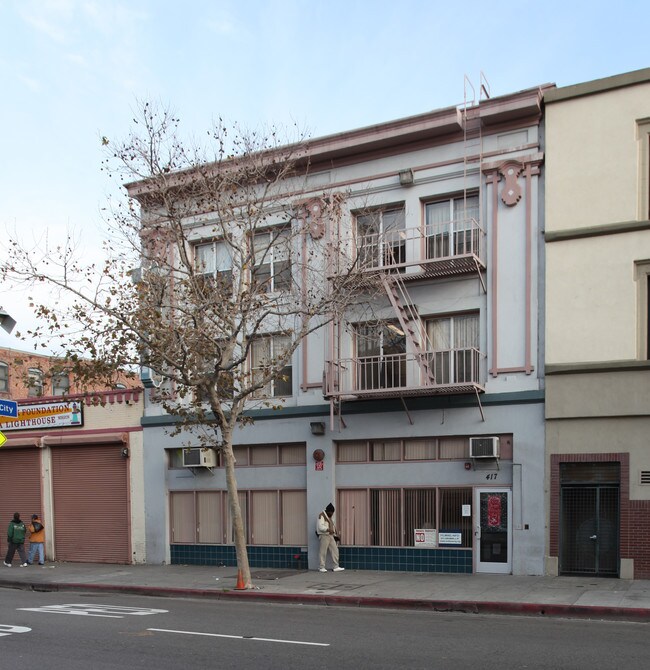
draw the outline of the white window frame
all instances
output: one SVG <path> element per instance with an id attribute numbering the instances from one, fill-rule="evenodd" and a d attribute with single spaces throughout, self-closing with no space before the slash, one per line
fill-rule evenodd
<path id="1" fill-rule="evenodd" d="M 27 397 L 39 397 L 43 396 L 44 387 L 43 382 L 43 372 L 37 368 L 28 368 L 28 378 Z"/>
<path id="2" fill-rule="evenodd" d="M 0 364 L 0 392 L 9 392 L 9 365 L 5 362 L 1 361 Z"/>
<path id="3" fill-rule="evenodd" d="M 223 240 L 211 240 L 213 241 L 194 244 L 193 249 L 194 256 L 195 270 L 200 275 L 216 279 L 220 279 L 226 284 L 232 284 L 233 274 L 233 264 L 231 252 L 227 243 Z M 201 262 L 202 250 L 205 250 L 207 258 Z"/>
<path id="4" fill-rule="evenodd" d="M 257 391 L 254 395 L 255 398 L 274 397 L 291 397 L 293 394 L 293 380 L 292 357 L 290 357 L 283 369 L 282 374 L 289 377 L 288 382 L 282 382 L 281 380 L 271 379 L 264 388 Z M 264 367 L 263 361 L 255 361 L 255 348 L 257 342 L 264 341 L 269 341 L 269 347 L 268 356 L 271 361 L 275 358 L 277 348 L 280 344 L 280 340 L 287 341 L 290 346 L 291 338 L 287 335 L 276 333 L 256 337 L 251 342 L 250 355 L 249 359 L 250 363 L 250 371 L 254 380 L 256 370 L 262 370 Z M 291 393 L 287 394 L 280 393 L 279 385 L 286 383 L 291 386 Z"/>
<path id="5" fill-rule="evenodd" d="M 262 276 L 263 268 L 268 268 L 269 279 L 264 282 L 267 293 L 290 292 L 292 283 L 291 252 L 291 227 L 283 226 L 272 229 L 256 232 L 253 237 L 253 243 L 255 259 L 254 273 L 258 280 Z"/>

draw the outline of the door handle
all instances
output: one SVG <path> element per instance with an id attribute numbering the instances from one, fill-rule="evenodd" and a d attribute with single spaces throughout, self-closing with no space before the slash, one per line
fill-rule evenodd
<path id="1" fill-rule="evenodd" d="M 597 539 L 597 535 L 594 534 L 589 537 L 590 540 L 595 540 Z"/>

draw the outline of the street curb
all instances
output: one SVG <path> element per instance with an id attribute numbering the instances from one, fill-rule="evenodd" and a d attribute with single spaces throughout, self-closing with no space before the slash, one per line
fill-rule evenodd
<path id="1" fill-rule="evenodd" d="M 241 591 L 227 589 L 216 590 L 169 587 L 80 583 L 45 583 L 10 580 L 0 580 L 0 587 L 41 592 L 84 592 L 117 593 L 158 597 L 168 597 L 197 598 L 217 600 L 261 601 L 294 604 L 364 608 L 376 608 L 476 614 L 492 614 L 624 621 L 650 623 L 650 609 L 602 606 L 583 606 L 577 605 L 484 601 L 440 600 L 312 594 L 265 593 L 257 590 Z"/>

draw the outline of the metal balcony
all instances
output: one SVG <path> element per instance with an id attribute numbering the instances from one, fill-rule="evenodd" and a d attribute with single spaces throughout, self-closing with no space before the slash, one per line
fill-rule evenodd
<path id="1" fill-rule="evenodd" d="M 359 266 L 365 271 L 373 272 L 380 271 L 399 272 L 403 279 L 435 278 L 465 274 L 485 268 L 484 252 L 485 235 L 478 222 L 473 218 L 427 225 L 422 228 L 407 228 L 357 236 L 355 241 Z"/>
<path id="2" fill-rule="evenodd" d="M 458 394 L 484 392 L 480 379 L 480 365 L 482 354 L 476 348 L 464 348 L 436 351 L 427 351 L 422 354 L 404 353 L 341 359 L 327 362 L 325 374 L 325 397 L 346 400 L 424 396 L 444 394 Z"/>

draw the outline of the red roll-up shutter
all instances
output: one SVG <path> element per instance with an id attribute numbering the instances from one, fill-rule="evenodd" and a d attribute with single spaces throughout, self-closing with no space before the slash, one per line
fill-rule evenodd
<path id="1" fill-rule="evenodd" d="M 54 514 L 55 552 L 57 560 L 83 562 L 130 563 L 129 534 L 129 507 L 127 462 L 122 455 L 123 442 L 109 445 L 95 445 L 52 448 L 52 482 L 54 502 Z"/>
<path id="2" fill-rule="evenodd" d="M 15 512 L 19 512 L 26 525 L 30 523 L 32 513 L 43 514 L 41 503 L 41 450 L 34 448 L 0 450 L 0 553 L 4 556 L 7 548 L 6 541 L 6 530 Z M 46 525 L 48 520 L 44 519 Z"/>

